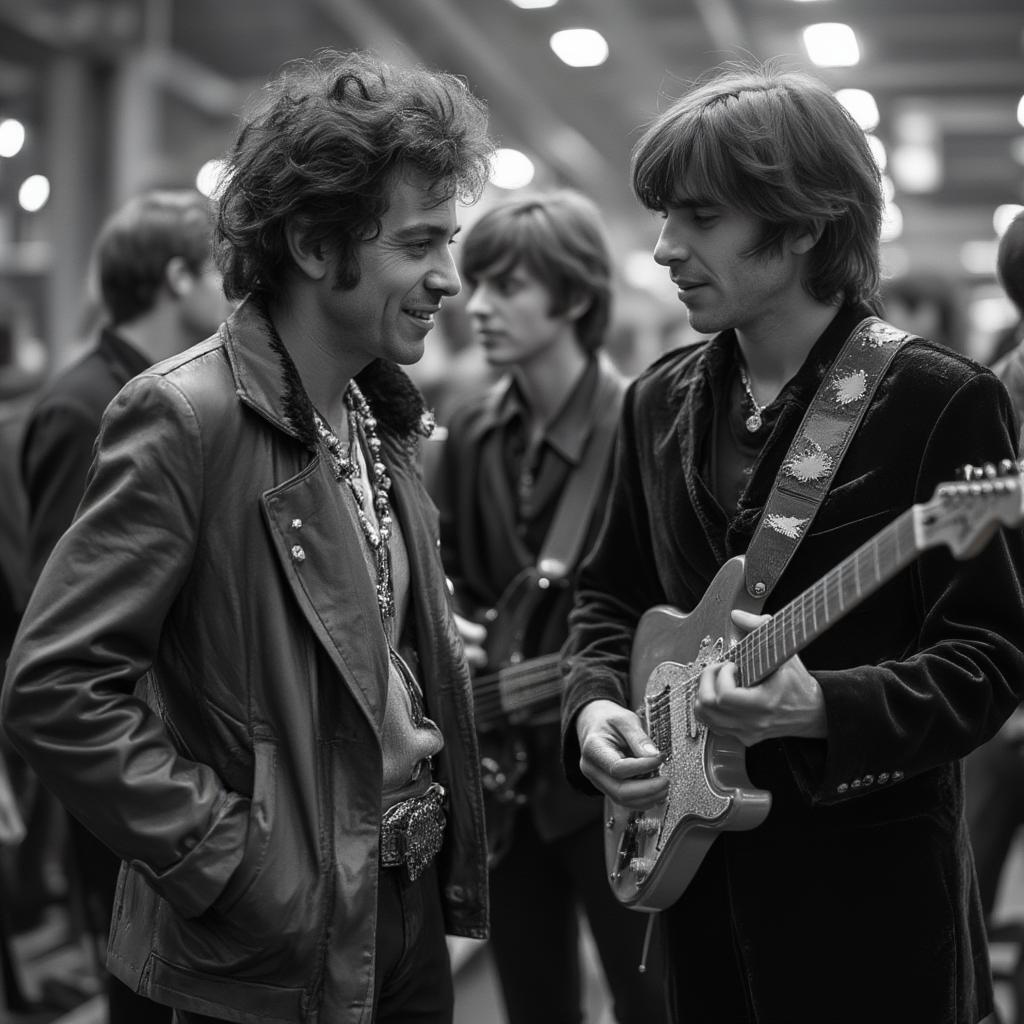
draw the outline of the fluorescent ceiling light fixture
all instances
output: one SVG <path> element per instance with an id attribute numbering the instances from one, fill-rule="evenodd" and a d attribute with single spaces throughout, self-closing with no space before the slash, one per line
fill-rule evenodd
<path id="1" fill-rule="evenodd" d="M 577 28 L 558 31 L 550 37 L 550 46 L 554 53 L 566 64 L 573 67 L 588 67 L 597 66 L 604 63 L 609 53 L 608 43 L 600 33 L 592 29 Z"/>
<path id="2" fill-rule="evenodd" d="M 521 9 L 538 9 L 552 7 L 559 1 L 557 0 L 510 0 L 515 6 Z"/>
<path id="3" fill-rule="evenodd" d="M 39 174 L 28 176 L 19 187 L 18 198 L 20 207 L 27 212 L 36 212 L 42 208 L 48 200 L 50 193 L 50 183 L 46 176 Z"/>
<path id="4" fill-rule="evenodd" d="M 860 59 L 860 54 L 856 36 L 850 26 L 842 23 L 819 23 L 804 27 L 803 38 L 808 55 L 814 64 L 821 67 L 843 67 L 856 65 Z"/>
<path id="5" fill-rule="evenodd" d="M 880 171 L 884 172 L 887 166 L 888 156 L 885 146 L 881 139 L 874 135 L 868 134 L 866 140 L 869 148 Z"/>
<path id="6" fill-rule="evenodd" d="M 993 214 L 993 225 L 996 235 L 1001 237 L 1014 219 L 1020 214 L 1024 213 L 1024 205 L 1016 204 L 1002 204 L 996 208 Z"/>
<path id="7" fill-rule="evenodd" d="M 879 125 L 880 116 L 876 101 L 871 93 L 865 90 L 856 88 L 845 88 L 838 90 L 835 94 L 840 103 L 844 106 L 861 128 L 866 132 L 871 131 Z"/>
<path id="8" fill-rule="evenodd" d="M 6 119 L 0 122 L 0 157 L 13 157 L 22 149 L 25 139 L 25 129 L 21 122 L 15 119 Z"/>
<path id="9" fill-rule="evenodd" d="M 196 187 L 201 194 L 208 197 L 213 196 L 221 184 L 221 176 L 225 168 L 224 160 L 216 158 L 205 162 L 197 173 L 195 181 Z"/>
<path id="10" fill-rule="evenodd" d="M 510 148 L 500 148 L 495 151 L 492 161 L 490 180 L 497 187 L 508 190 L 518 189 L 526 186 L 533 180 L 535 172 L 534 164 L 525 154 L 518 150 Z"/>

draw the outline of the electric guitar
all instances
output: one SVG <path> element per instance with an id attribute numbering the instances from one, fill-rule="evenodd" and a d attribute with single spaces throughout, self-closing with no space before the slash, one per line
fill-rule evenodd
<path id="1" fill-rule="evenodd" d="M 632 702 L 654 744 L 669 755 L 658 771 L 670 779 L 667 800 L 641 812 L 605 800 L 605 858 L 614 897 L 633 910 L 655 912 L 674 903 L 692 880 L 710 846 L 722 831 L 753 829 L 765 819 L 771 806 L 771 793 L 753 787 L 746 773 L 745 749 L 738 739 L 714 734 L 694 716 L 694 703 L 701 670 L 711 662 L 732 661 L 741 686 L 756 686 L 928 548 L 944 543 L 959 560 L 978 554 L 999 526 L 1018 526 L 1024 519 L 1021 465 L 1005 461 L 998 471 L 965 466 L 965 481 L 940 484 L 930 501 L 914 505 L 756 629 L 741 638 L 729 615 L 734 608 L 760 613 L 762 601 L 750 598 L 744 584 L 744 555 L 725 562 L 694 611 L 686 614 L 668 605 L 655 606 L 642 615 L 635 635 L 630 670 Z"/>
<path id="2" fill-rule="evenodd" d="M 562 689 L 559 653 L 526 659 L 522 652 L 543 612 L 565 583 L 545 575 L 532 566 L 520 572 L 510 583 L 493 609 L 489 609 L 482 617 L 488 631 L 485 647 L 487 666 L 473 675 L 474 712 L 480 750 L 490 864 L 495 865 L 507 849 L 516 810 L 526 799 L 519 787 L 529 767 L 523 727 L 538 716 L 557 716 Z"/>

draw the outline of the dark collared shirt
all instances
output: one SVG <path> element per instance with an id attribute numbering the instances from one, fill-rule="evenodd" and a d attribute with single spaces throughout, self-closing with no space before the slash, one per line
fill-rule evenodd
<path id="1" fill-rule="evenodd" d="M 570 473 L 580 460 L 584 443 L 591 431 L 594 417 L 593 399 L 597 384 L 597 363 L 591 361 L 557 414 L 541 435 L 531 445 L 529 435 L 531 414 L 516 378 L 510 378 L 507 389 L 488 420 L 487 413 L 484 420 L 487 435 L 482 443 L 492 450 L 499 446 L 511 503 L 510 510 L 517 538 L 534 562 L 545 540 Z M 507 538 L 492 536 L 493 543 L 507 543 Z M 498 519 L 489 517 L 487 521 L 495 525 Z"/>

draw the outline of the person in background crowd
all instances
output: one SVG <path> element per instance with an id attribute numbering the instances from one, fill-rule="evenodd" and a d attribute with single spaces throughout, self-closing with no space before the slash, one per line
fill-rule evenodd
<path id="1" fill-rule="evenodd" d="M 452 256 L 457 199 L 473 200 L 485 185 L 492 152 L 483 105 L 452 75 L 384 64 L 369 54 L 325 52 L 287 65 L 258 95 L 241 119 L 218 200 L 215 239 L 227 296 L 244 300 L 213 337 L 133 378 L 107 409 L 82 505 L 41 572 L 12 651 L 0 712 L 10 740 L 74 814 L 124 860 L 107 957 L 109 970 L 139 994 L 175 1008 L 177 1024 L 218 1020 L 447 1022 L 453 997 L 445 933 L 487 936 L 486 849 L 469 677 L 437 552 L 436 520 L 417 468 L 417 437 L 428 429 L 421 396 L 398 366 L 419 359 L 439 305 L 461 287 Z"/>
<path id="2" fill-rule="evenodd" d="M 105 221 L 95 242 L 92 263 L 104 321 L 94 345 L 80 358 L 56 375 L 42 390 L 28 418 L 21 449 L 21 477 L 27 501 L 27 557 L 30 583 L 34 583 L 61 535 L 71 523 L 83 493 L 103 412 L 122 387 L 151 364 L 181 351 L 212 333 L 230 310 L 213 258 L 211 205 L 200 193 L 189 190 L 153 190 L 131 198 Z M 74 892 L 80 893 L 88 929 L 106 942 L 121 859 L 73 816 L 67 822 Z M 170 1010 L 137 996 L 110 973 L 106 978 L 110 1024 L 170 1021 Z"/>
<path id="3" fill-rule="evenodd" d="M 582 552 L 598 528 L 615 423 L 625 382 L 601 352 L 609 321 L 612 296 L 612 263 L 598 209 L 583 195 L 567 190 L 515 198 L 493 206 L 471 226 L 463 243 L 462 268 L 471 290 L 467 308 L 487 364 L 502 375 L 496 384 L 453 414 L 434 492 L 441 514 L 442 561 L 453 582 L 457 608 L 477 627 L 466 629 L 466 639 L 479 644 L 476 706 L 485 756 L 488 827 L 493 859 L 490 882 L 493 955 L 510 1024 L 544 1024 L 582 1019 L 579 915 L 581 908 L 593 934 L 619 1024 L 654 1024 L 665 1019 L 661 980 L 653 956 L 648 974 L 639 973 L 645 921 L 616 904 L 605 875 L 601 802 L 570 790 L 560 766 L 558 716 L 561 675 L 556 656 L 565 639 L 574 563 L 556 571 L 543 558 L 570 559 L 569 549 L 551 549 L 561 515 L 571 516 L 573 541 Z M 522 686 L 508 701 L 524 709 L 510 721 L 499 713 L 493 673 L 503 669 L 510 681 L 509 660 Z"/>
<path id="4" fill-rule="evenodd" d="M 879 551 L 876 591 L 844 615 L 836 599 L 793 606 L 773 629 L 772 618 L 913 504 L 925 501 L 964 464 L 999 463 L 1017 450 L 1013 414 L 1003 386 L 975 362 L 875 319 L 882 200 L 879 173 L 861 130 L 823 82 L 771 65 L 723 69 L 673 103 L 651 123 L 634 150 L 631 181 L 642 204 L 665 218 L 653 258 L 668 270 L 693 327 L 713 340 L 664 356 L 632 384 L 625 398 L 608 509 L 599 539 L 580 572 L 566 655 L 568 674 L 563 714 L 564 765 L 578 785 L 595 787 L 613 800 L 612 829 L 628 810 L 644 811 L 656 828 L 636 827 L 639 864 L 625 859 L 619 891 L 686 870 L 661 912 L 671 1010 L 675 1021 L 860 1024 L 917 1021 L 975 1024 L 994 1009 L 987 945 L 964 819 L 962 758 L 996 732 L 1024 692 L 1024 540 L 1019 529 L 1001 529 L 973 559 L 960 563 L 942 544 L 906 565 Z M 655 812 L 666 798 L 675 815 L 695 811 L 708 829 L 722 812 L 713 789 L 698 782 L 715 758 L 695 761 L 712 735 L 740 760 L 715 762 L 715 778 L 726 779 L 744 766 L 752 786 L 772 796 L 746 830 L 721 829 L 697 852 L 686 833 L 668 855 Z M 642 719 L 629 708 L 630 658 L 640 617 L 659 604 L 695 614 L 690 647 L 678 622 L 664 641 L 673 720 L 652 697 Z M 825 486 L 855 413 L 867 406 L 817 514 L 770 514 L 762 523 L 768 554 L 756 559 L 746 582 L 727 561 L 748 551 L 778 477 L 785 488 Z M 763 627 L 741 667 L 729 660 L 731 635 Z M 892 359 L 871 402 L 864 360 Z M 792 556 L 772 590 L 770 555 Z M 820 386 L 821 412 L 799 427 Z M 833 367 L 848 338 L 852 362 Z"/>
<path id="5" fill-rule="evenodd" d="M 1024 709 L 1018 706 L 995 736 L 970 754 L 965 761 L 966 773 L 967 819 L 976 867 L 983 910 L 987 919 L 991 922 L 1005 865 L 1018 829 L 1024 822 Z M 1010 224 L 1001 238 L 997 252 L 996 274 L 1000 284 L 1018 312 L 1019 322 L 1012 332 L 1014 344 L 992 368 L 1007 388 L 1019 421 L 1024 421 L 1024 214 L 1019 214 Z"/>
<path id="6" fill-rule="evenodd" d="M 1003 382 L 1010 394 L 1011 399 L 1024 427 L 1024 213 L 1019 213 L 1011 222 L 1001 237 L 997 251 L 996 269 L 997 279 L 1017 312 L 1018 322 L 1007 334 L 1007 341 L 998 348 L 992 370 Z"/>

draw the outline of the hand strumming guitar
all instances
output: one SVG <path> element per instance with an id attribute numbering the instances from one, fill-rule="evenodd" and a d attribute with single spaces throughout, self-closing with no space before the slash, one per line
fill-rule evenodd
<path id="1" fill-rule="evenodd" d="M 669 780 L 654 773 L 665 758 L 645 732 L 636 714 L 612 701 L 599 699 L 586 704 L 577 715 L 576 726 L 581 751 L 580 768 L 585 777 L 612 800 L 626 807 L 645 808 L 666 799 Z"/>
<path id="2" fill-rule="evenodd" d="M 733 662 L 717 662 L 707 665 L 701 674 L 694 710 L 696 717 L 715 733 L 734 737 L 747 747 L 764 740 L 781 736 L 825 737 L 827 726 L 824 704 L 819 684 L 807 670 L 799 656 L 795 655 L 758 686 L 744 687 L 738 684 Z M 772 617 L 735 610 L 731 614 L 734 623 L 747 633 Z"/>

